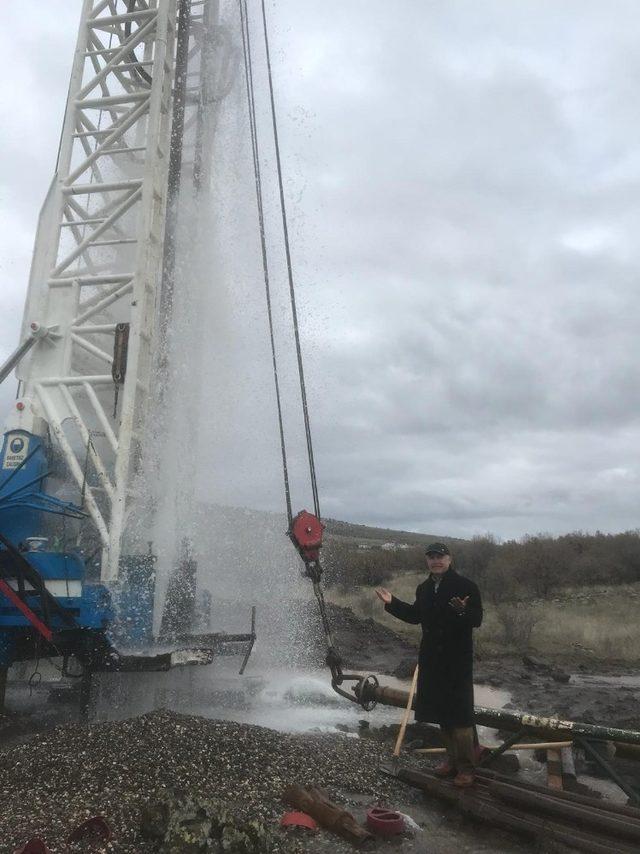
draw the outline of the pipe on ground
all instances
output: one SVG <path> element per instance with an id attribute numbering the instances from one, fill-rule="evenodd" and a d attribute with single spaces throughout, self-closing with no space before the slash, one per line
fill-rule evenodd
<path id="1" fill-rule="evenodd" d="M 494 709 L 475 706 L 475 722 L 479 725 L 516 732 L 522 729 L 527 729 L 539 736 L 550 739 L 556 735 L 558 740 L 565 740 L 571 736 L 579 736 L 589 739 L 615 742 L 617 755 L 627 754 L 627 748 L 633 748 L 628 752 L 629 758 L 640 758 L 640 746 L 634 751 L 633 747 L 640 745 L 640 732 L 534 715 L 520 711 L 503 709 Z M 375 702 L 385 705 L 406 709 L 408 702 L 408 692 L 386 686 L 368 684 L 363 684 L 360 699 L 366 702 Z M 416 707 L 413 701 L 412 708 Z"/>

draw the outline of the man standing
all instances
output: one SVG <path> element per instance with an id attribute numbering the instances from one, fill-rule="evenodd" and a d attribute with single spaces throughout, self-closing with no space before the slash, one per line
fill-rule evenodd
<path id="1" fill-rule="evenodd" d="M 437 542 L 426 547 L 426 565 L 430 575 L 417 587 L 415 603 L 411 604 L 401 601 L 385 588 L 376 589 L 377 596 L 384 602 L 385 610 L 404 622 L 422 625 L 422 638 L 419 655 L 419 670 L 416 695 L 415 718 L 417 722 L 434 722 L 439 724 L 447 753 L 447 760 L 435 770 L 440 777 L 453 777 L 455 786 L 466 787 L 473 784 L 475 763 L 473 673 L 473 628 L 480 627 L 482 620 L 482 607 L 480 594 L 476 584 L 453 570 L 450 550 L 445 544 Z"/>

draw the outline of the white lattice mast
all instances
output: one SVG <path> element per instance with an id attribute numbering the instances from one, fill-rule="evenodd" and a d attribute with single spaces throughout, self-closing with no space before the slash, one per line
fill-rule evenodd
<path id="1" fill-rule="evenodd" d="M 157 338 L 168 188 L 177 23 L 176 0 L 84 0 L 56 173 L 40 217 L 23 326 L 23 338 L 33 321 L 55 331 L 20 366 L 21 393 L 12 424 L 33 431 L 41 417 L 48 424 L 80 489 L 103 546 L 102 577 L 106 582 L 117 577 L 133 474 L 139 463 L 146 406 L 152 393 L 150 382 Z M 115 409 L 114 354 L 117 324 L 129 334 L 126 366 Z M 89 466 L 94 477 L 87 480 Z"/>

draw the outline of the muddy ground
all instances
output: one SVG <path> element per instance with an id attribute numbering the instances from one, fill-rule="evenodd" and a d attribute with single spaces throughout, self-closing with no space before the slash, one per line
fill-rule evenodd
<path id="1" fill-rule="evenodd" d="M 278 829 L 278 818 L 285 810 L 279 795 L 287 782 L 320 786 L 363 822 L 367 808 L 379 802 L 407 813 L 421 826 L 417 834 L 375 843 L 374 850 L 406 854 L 464 852 L 530 852 L 543 850 L 516 837 L 471 823 L 450 807 L 428 799 L 382 773 L 393 743 L 395 728 L 377 729 L 373 712 L 366 738 L 315 734 L 288 736 L 261 727 L 212 721 L 163 711 L 126 721 L 92 724 L 74 722 L 75 712 L 68 693 L 43 708 L 28 704 L 0 719 L 0 813 L 4 818 L 0 832 L 0 851 L 14 851 L 32 835 L 42 835 L 53 854 L 63 853 L 65 832 L 93 812 L 109 816 L 115 839 L 101 848 L 76 846 L 69 850 L 177 854 L 206 850 L 195 847 L 162 847 L 162 840 L 145 837 L 142 827 L 145 806 L 156 802 L 167 791 L 224 804 L 242 821 L 256 819 L 266 831 L 265 851 L 347 852 L 351 846 L 324 832 L 312 836 L 290 837 Z M 576 685 L 575 674 L 616 676 L 629 671 L 616 664 L 598 667 L 576 658 L 543 662 L 514 655 L 476 662 L 476 681 L 511 692 L 511 708 L 589 722 L 640 730 L 638 689 L 584 682 Z M 416 651 L 411 644 L 372 620 L 358 620 L 349 610 L 330 607 L 336 641 L 349 669 L 409 678 L 415 665 Z M 317 662 L 324 641 L 320 638 L 307 652 L 310 661 Z M 406 762 L 429 764 L 427 760 L 407 756 Z"/>
<path id="2" fill-rule="evenodd" d="M 640 687 L 590 681 L 590 677 L 622 677 L 639 672 L 630 663 L 596 661 L 589 657 L 580 657 L 574 653 L 556 656 L 553 660 L 542 660 L 534 655 L 510 653 L 497 658 L 475 660 L 475 683 L 509 691 L 512 700 L 505 707 L 547 716 L 557 716 L 576 721 L 640 731 Z M 351 667 L 410 680 L 416 662 L 416 647 L 372 619 L 360 620 L 348 609 L 333 607 L 331 613 L 336 627 L 337 644 Z"/>

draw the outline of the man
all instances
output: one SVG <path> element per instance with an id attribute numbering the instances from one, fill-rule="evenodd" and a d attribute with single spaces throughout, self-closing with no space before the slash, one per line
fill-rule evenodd
<path id="1" fill-rule="evenodd" d="M 388 612 L 402 621 L 423 626 L 419 657 L 419 670 L 416 695 L 415 721 L 439 723 L 448 759 L 435 770 L 439 777 L 453 777 L 455 786 L 466 787 L 473 784 L 475 760 L 474 737 L 473 658 L 473 628 L 480 627 L 482 620 L 482 607 L 480 594 L 476 584 L 456 573 L 452 566 L 452 559 L 448 546 L 436 541 L 426 547 L 426 565 L 430 575 L 417 587 L 415 603 L 411 604 L 401 601 L 385 588 L 376 588 L 376 593 Z"/>

